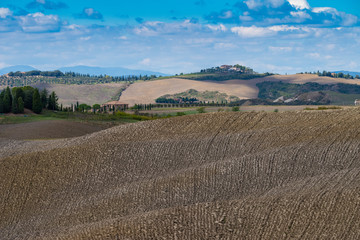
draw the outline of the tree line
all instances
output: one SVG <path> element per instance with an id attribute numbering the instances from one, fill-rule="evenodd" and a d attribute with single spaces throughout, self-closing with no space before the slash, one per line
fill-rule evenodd
<path id="1" fill-rule="evenodd" d="M 319 72 L 321 71 L 316 71 L 318 72 L 304 72 L 306 73 L 301 72 L 300 74 L 312 74 L 320 76 L 324 76 L 328 77 L 337 78 L 354 79 L 360 79 L 360 76 L 358 75 L 355 76 L 355 77 L 349 74 L 350 73 L 346 74 L 342 73 L 343 72 L 336 73 L 325 71 Z"/>
<path id="2" fill-rule="evenodd" d="M 48 84 L 96 84 L 109 83 L 128 82 L 132 82 L 140 80 L 150 80 L 158 77 L 155 75 L 127 75 L 114 77 L 106 75 L 97 75 L 83 74 L 72 72 L 68 72 L 64 73 L 58 70 L 54 71 L 44 71 L 34 70 L 27 72 L 11 72 L 6 75 L 0 76 L 0 86 L 3 85 L 13 87 L 18 87 L 30 85 L 41 84 L 47 83 Z"/>
<path id="3" fill-rule="evenodd" d="M 42 112 L 43 109 L 55 110 L 59 110 L 58 102 L 58 98 L 55 92 L 48 93 L 46 89 L 39 91 L 39 89 L 28 86 L 23 87 L 15 87 L 11 89 L 8 87 L 2 91 L 1 90 L 0 97 L 0 113 L 11 113 L 11 112 L 15 114 L 20 113 L 24 113 L 25 108 L 33 111 L 33 112 L 38 114 Z"/>

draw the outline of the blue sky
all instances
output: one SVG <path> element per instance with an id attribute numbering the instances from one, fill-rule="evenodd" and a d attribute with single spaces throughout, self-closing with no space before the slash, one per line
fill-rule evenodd
<path id="1" fill-rule="evenodd" d="M 360 46 L 360 0 L 231 0 L 227 1 L 205 0 L 191 0 L 175 1 L 157 0 L 153 1 L 143 0 L 128 1 L 92 0 L 85 1 L 53 0 L 2 0 L 0 4 L 0 67 L 23 64 L 30 65 L 43 69 L 53 69 L 64 66 L 84 65 L 108 67 L 120 66 L 137 69 L 144 69 L 169 73 L 192 72 L 203 68 L 225 64 L 241 64 L 252 67 L 259 72 L 294 73 L 303 71 L 326 70 L 343 70 L 360 71 L 360 57 L 358 53 Z"/>

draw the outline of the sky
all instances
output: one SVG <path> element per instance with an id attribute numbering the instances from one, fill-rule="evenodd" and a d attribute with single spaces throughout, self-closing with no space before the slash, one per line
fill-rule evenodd
<path id="1" fill-rule="evenodd" d="M 123 1 L 95 0 L 80 1 L 60 0 L 0 0 L 0 68 L 15 65 L 30 65 L 45 71 L 62 67 L 81 65 L 107 67 L 123 67 L 156 71 L 170 74 L 195 72 L 201 69 L 226 64 L 241 64 L 252 68 L 258 72 L 289 73 L 323 70 L 334 71 L 339 70 L 360 71 L 360 0 L 230 0 L 226 1 L 212 0 L 156 0 L 152 1 L 144 0 Z"/>

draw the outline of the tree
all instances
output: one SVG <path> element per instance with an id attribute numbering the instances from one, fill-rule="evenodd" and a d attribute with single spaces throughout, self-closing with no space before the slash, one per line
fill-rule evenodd
<path id="1" fill-rule="evenodd" d="M 33 103 L 33 97 L 35 89 L 34 88 L 29 86 L 25 86 L 24 88 L 23 86 L 24 98 L 24 107 L 28 109 L 32 109 Z"/>
<path id="2" fill-rule="evenodd" d="M 48 92 L 46 88 L 44 88 L 41 92 L 40 97 L 42 105 L 42 108 L 47 108 L 48 101 L 47 94 L 48 96 Z"/>
<path id="3" fill-rule="evenodd" d="M 92 107 L 94 112 L 95 112 L 101 108 L 102 107 L 98 104 L 94 104 Z"/>
<path id="4" fill-rule="evenodd" d="M 58 110 L 58 98 L 54 91 L 49 95 L 48 102 L 48 109 L 51 110 Z"/>
<path id="5" fill-rule="evenodd" d="M 9 87 L 7 87 L 5 91 L 3 100 L 4 108 L 4 113 L 8 113 L 11 112 L 12 101 L 12 97 L 11 92 Z"/>
<path id="6" fill-rule="evenodd" d="M 3 90 L 0 94 L 0 113 L 4 113 L 4 99 L 5 91 Z"/>
<path id="7" fill-rule="evenodd" d="M 17 114 L 18 112 L 18 103 L 17 98 L 14 97 L 12 101 L 12 105 L 11 109 L 12 113 Z"/>
<path id="8" fill-rule="evenodd" d="M 91 109 L 91 106 L 90 106 L 86 104 L 83 104 L 79 105 L 79 111 L 84 112 Z"/>
<path id="9" fill-rule="evenodd" d="M 17 102 L 18 112 L 19 113 L 24 113 L 24 102 L 22 98 L 23 97 L 19 97 Z"/>
<path id="10" fill-rule="evenodd" d="M 39 91 L 38 89 L 35 89 L 33 95 L 32 109 L 34 113 L 40 114 L 42 110 L 42 104 L 40 96 Z"/>

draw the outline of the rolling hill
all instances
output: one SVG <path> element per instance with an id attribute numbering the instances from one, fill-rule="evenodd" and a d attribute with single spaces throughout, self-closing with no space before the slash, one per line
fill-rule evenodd
<path id="1" fill-rule="evenodd" d="M 168 76 L 168 74 L 167 74 L 145 70 L 137 70 L 119 67 L 104 67 L 82 66 L 73 66 L 71 67 L 62 67 L 58 69 L 51 69 L 54 70 L 59 70 L 63 72 L 64 73 L 69 72 L 73 72 L 82 74 L 97 75 L 102 75 L 115 76 L 113 77 L 119 76 L 136 75 L 134 76 L 145 75 Z M 31 66 L 23 65 L 16 65 L 18 66 L 5 67 L 7 68 L 0 69 L 0 75 L 6 74 L 10 72 L 17 72 L 15 71 L 25 72 L 34 70 L 38 70 Z"/>
<path id="2" fill-rule="evenodd" d="M 76 104 L 76 102 L 83 103 L 90 105 L 97 104 L 102 104 L 108 101 L 113 100 L 117 100 L 122 89 L 128 85 L 125 83 L 109 83 L 107 84 L 78 85 L 54 84 L 35 84 L 34 87 L 41 89 L 45 88 L 50 92 L 55 91 L 59 99 L 59 104 L 63 104 L 65 106 L 69 106 L 72 104 Z"/>
<path id="3" fill-rule="evenodd" d="M 84 74 L 97 75 L 106 75 L 113 76 L 134 75 L 149 75 L 164 76 L 168 76 L 168 74 L 144 70 L 137 70 L 119 67 L 100 67 L 80 66 L 74 66 L 72 67 L 63 67 L 59 69 L 61 71 L 65 73 L 66 72 L 72 72 Z"/>
<path id="4" fill-rule="evenodd" d="M 140 104 L 143 103 L 155 103 L 156 99 L 166 94 L 175 94 L 187 91 L 190 89 L 194 89 L 198 91 L 218 91 L 226 94 L 235 96 L 241 99 L 252 99 L 257 98 L 259 94 L 259 90 L 256 84 L 263 82 L 279 82 L 299 84 L 304 84 L 308 82 L 315 82 L 321 84 L 328 84 L 343 83 L 360 85 L 360 81 L 355 79 L 345 79 L 325 77 L 320 77 L 316 75 L 304 74 L 298 74 L 296 75 L 274 75 L 261 78 L 246 80 L 242 80 L 214 81 L 199 81 L 180 78 L 172 78 L 143 82 L 134 83 L 124 91 L 120 99 L 121 101 L 129 103 L 132 105 L 136 103 Z"/>
<path id="5" fill-rule="evenodd" d="M 10 72 L 17 72 L 15 71 L 25 72 L 34 70 L 38 70 L 35 68 L 30 66 L 24 65 L 15 65 L 17 66 L 12 66 L 0 69 L 0 75 L 2 75 L 6 74 Z"/>
<path id="6" fill-rule="evenodd" d="M 359 109 L 346 110 L 274 113 L 221 113 L 194 115 L 119 126 L 79 138 L 49 141 L 18 141 L 0 140 L 0 229 L 1 239 L 252 239 L 360 239 L 360 157 L 360 137 L 358 129 Z"/>

